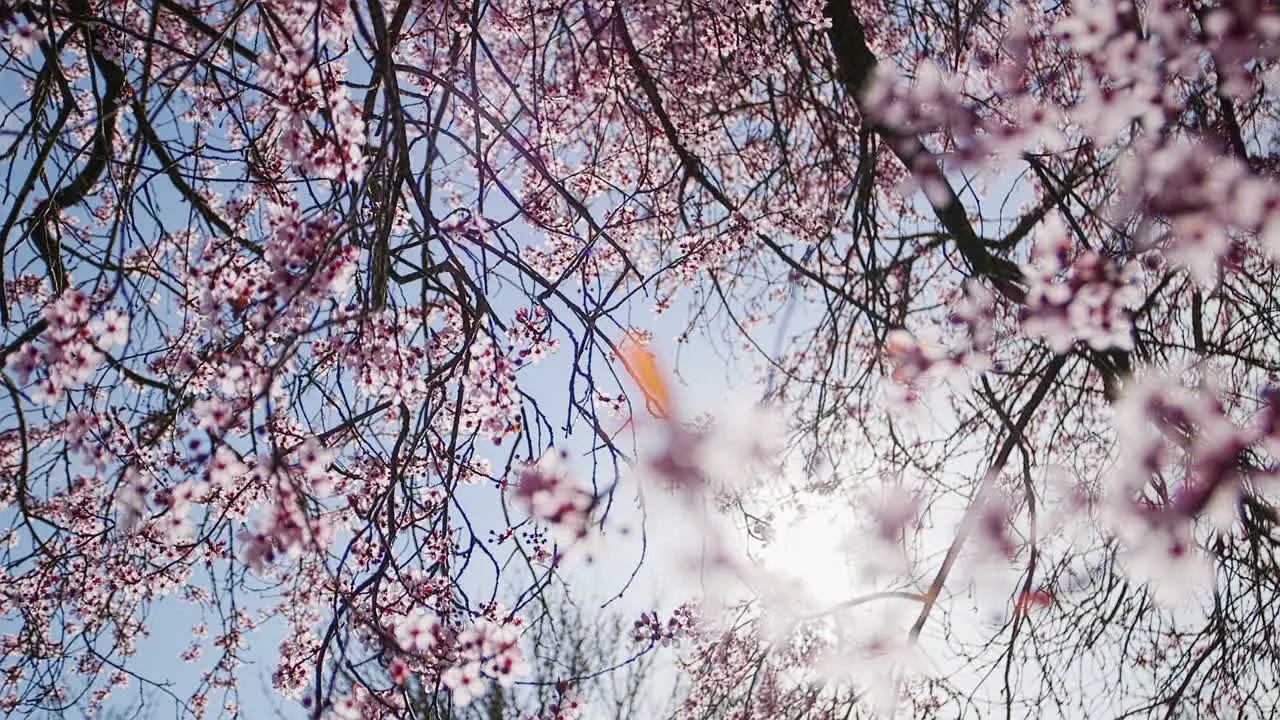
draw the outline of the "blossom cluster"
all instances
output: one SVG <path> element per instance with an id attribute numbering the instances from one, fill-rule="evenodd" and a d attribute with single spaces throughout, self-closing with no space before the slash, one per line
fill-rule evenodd
<path id="1" fill-rule="evenodd" d="M 1212 585 L 1214 573 L 1202 543 L 1207 540 L 1198 521 L 1207 520 L 1211 536 L 1240 532 L 1241 504 L 1249 493 L 1264 491 L 1280 478 L 1273 462 L 1280 445 L 1280 397 L 1275 389 L 1264 390 L 1247 422 L 1241 422 L 1241 414 L 1249 409 L 1228 407 L 1209 380 L 1193 384 L 1176 375 L 1154 374 L 1135 380 L 1118 404 L 1115 413 L 1122 459 L 1114 471 L 1100 510 L 1105 524 L 1126 546 L 1126 570 L 1137 580 L 1151 583 L 1161 599 L 1173 604 Z"/>
<path id="2" fill-rule="evenodd" d="M 471 627 L 459 632 L 432 610 L 418 607 L 396 622 L 394 636 L 398 647 L 406 655 L 391 671 L 397 684 L 402 684 L 411 672 L 418 671 L 434 677 L 450 694 L 455 705 L 465 706 L 486 692 L 487 680 L 491 679 L 503 687 L 509 687 L 532 670 L 525 658 L 520 641 L 521 622 L 510 618 L 500 621 L 480 617 Z"/>
<path id="3" fill-rule="evenodd" d="M 36 375 L 36 381 L 31 393 L 37 401 L 50 405 L 59 403 L 67 391 L 81 387 L 98 372 L 106 357 L 105 353 L 125 344 L 128 339 L 129 318 L 117 310 L 109 309 L 93 320 L 93 304 L 90 298 L 77 289 L 69 289 L 44 309 L 44 318 L 47 328 L 41 335 L 42 344 L 26 341 L 6 358 L 6 368 L 15 374 L 21 384 L 25 385 Z"/>
<path id="4" fill-rule="evenodd" d="M 996 316 L 995 296 L 977 280 L 972 279 L 965 283 L 963 293 L 955 304 L 949 318 L 951 324 L 963 330 L 952 340 L 944 340 L 941 328 L 931 326 L 922 328 L 914 333 L 902 328 L 891 330 L 884 335 L 883 350 L 892 366 L 886 391 L 896 407 L 910 407 L 919 405 L 927 378 L 934 377 L 942 379 L 958 388 L 963 388 L 970 373 L 981 373 L 991 370 Z"/>
<path id="5" fill-rule="evenodd" d="M 514 489 L 514 496 L 517 502 L 531 517 L 549 524 L 554 534 L 563 545 L 570 546 L 586 539 L 591 530 L 591 511 L 595 504 L 595 497 L 591 493 L 579 487 L 569 476 L 565 463 L 566 457 L 563 453 L 552 450 L 520 470 Z"/>
<path id="6" fill-rule="evenodd" d="M 679 646 L 682 640 L 698 637 L 701 630 L 701 622 L 697 607 L 689 602 L 677 608 L 664 624 L 656 612 L 643 613 L 633 624 L 631 635 L 633 642 L 644 645 Z"/>
<path id="7" fill-rule="evenodd" d="M 1095 350 L 1133 350 L 1131 313 L 1139 304 L 1143 295 L 1135 283 L 1140 270 L 1140 263 L 1109 260 L 1092 249 L 1074 253 L 1069 232 L 1058 214 L 1050 214 L 1039 230 L 1031 262 L 1021 266 L 1028 287 L 1022 330 L 1030 337 L 1044 339 L 1057 354 L 1066 354 L 1077 341 L 1086 343 Z"/>

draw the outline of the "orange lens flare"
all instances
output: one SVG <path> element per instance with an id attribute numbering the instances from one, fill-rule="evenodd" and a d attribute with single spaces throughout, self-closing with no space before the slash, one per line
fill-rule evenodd
<path id="1" fill-rule="evenodd" d="M 619 349 L 619 354 L 626 370 L 639 386 L 646 399 L 646 406 L 650 414 L 659 419 L 669 419 L 671 415 L 672 403 L 668 385 L 663 372 L 659 367 L 654 354 L 648 350 L 646 343 L 636 332 L 630 332 Z"/>

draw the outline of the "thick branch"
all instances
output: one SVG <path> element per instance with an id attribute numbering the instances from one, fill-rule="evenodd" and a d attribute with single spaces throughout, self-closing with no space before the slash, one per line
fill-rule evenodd
<path id="1" fill-rule="evenodd" d="M 86 43 L 105 84 L 89 160 L 74 179 L 37 205 L 29 219 L 31 237 L 47 267 L 49 279 L 56 294 L 61 294 L 67 284 L 66 271 L 59 242 L 50 230 L 49 224 L 56 220 L 61 212 L 82 202 L 104 173 L 112 156 L 116 125 L 116 114 L 123 102 L 125 76 L 121 67 L 101 54 L 96 47 L 96 38 L 91 27 L 85 25 Z M 72 0 L 70 7 L 79 16 L 87 18 L 92 14 L 86 0 Z"/>
<path id="2" fill-rule="evenodd" d="M 919 137 L 904 134 L 875 122 L 869 122 L 869 127 L 882 136 L 898 158 L 919 181 L 930 190 L 926 195 L 937 219 L 954 238 L 956 246 L 974 274 L 987 279 L 1008 299 L 1021 304 L 1025 295 L 1020 271 L 1014 263 L 991 254 L 985 243 L 974 230 L 954 189 L 946 178 L 936 157 L 926 149 Z M 878 62 L 866 43 L 865 32 L 849 0 L 828 0 L 823 12 L 832 22 L 828 32 L 845 87 L 865 118 L 875 115 L 864 104 L 864 95 Z"/>

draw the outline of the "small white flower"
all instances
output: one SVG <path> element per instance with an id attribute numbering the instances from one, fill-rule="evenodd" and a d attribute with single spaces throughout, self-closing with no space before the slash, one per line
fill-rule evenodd
<path id="1" fill-rule="evenodd" d="M 128 339 L 129 322 L 127 316 L 116 310 L 107 310 L 100 320 L 96 320 L 90 323 L 90 331 L 99 346 L 104 349 L 108 349 L 125 345 Z"/>
<path id="2" fill-rule="evenodd" d="M 397 642 L 403 650 L 410 652 L 423 652 L 430 649 L 434 643 L 434 636 L 433 631 L 436 619 L 425 610 L 417 610 L 396 625 L 395 632 Z"/>
<path id="3" fill-rule="evenodd" d="M 441 675 L 441 682 L 451 691 L 453 703 L 460 707 L 468 706 L 472 700 L 484 694 L 486 688 L 480 675 L 480 664 L 476 662 L 470 662 L 463 665 L 455 666 L 448 669 Z"/>

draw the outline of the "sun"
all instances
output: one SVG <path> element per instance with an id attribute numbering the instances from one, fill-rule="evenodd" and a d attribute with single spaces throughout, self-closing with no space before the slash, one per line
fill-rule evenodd
<path id="1" fill-rule="evenodd" d="M 866 585 L 853 550 L 854 528 L 854 512 L 839 502 L 826 505 L 784 510 L 775 514 L 772 537 L 758 554 L 761 568 L 767 576 L 790 578 L 794 584 L 788 589 L 798 595 L 793 599 L 821 608 L 836 606 L 854 596 Z"/>

